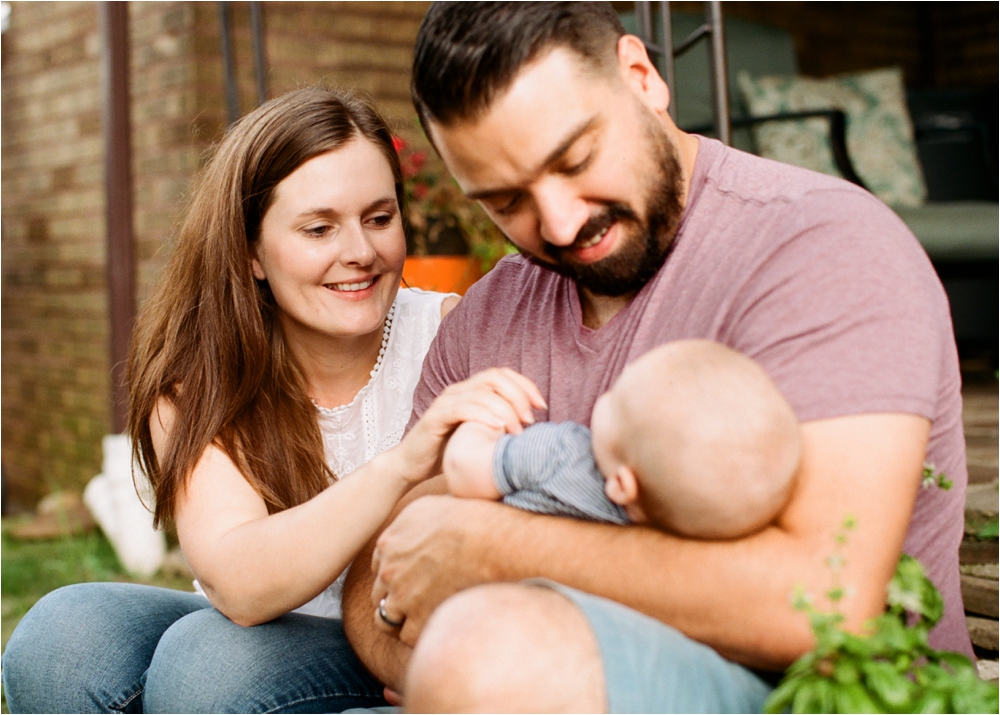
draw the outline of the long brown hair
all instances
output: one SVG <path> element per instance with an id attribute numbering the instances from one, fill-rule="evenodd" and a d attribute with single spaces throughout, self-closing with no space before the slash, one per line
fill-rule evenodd
<path id="1" fill-rule="evenodd" d="M 391 166 L 401 211 L 403 202 L 402 173 L 390 130 L 374 106 L 360 97 L 322 87 L 292 91 L 261 106 L 231 126 L 192 188 L 190 204 L 164 275 L 138 315 L 126 373 L 130 390 L 129 429 L 135 456 L 152 483 L 156 499 L 154 521 L 159 526 L 172 519 L 176 498 L 205 449 L 214 443 L 226 452 L 273 513 L 300 504 L 324 490 L 333 476 L 326 462 L 315 407 L 305 392 L 303 377 L 284 341 L 278 321 L 277 306 L 266 282 L 255 280 L 250 267 L 262 220 L 278 183 L 309 159 L 335 149 L 360 136 L 374 143 Z M 152 444 L 149 420 L 161 397 L 171 402 L 176 415 L 165 451 L 158 459 Z"/>

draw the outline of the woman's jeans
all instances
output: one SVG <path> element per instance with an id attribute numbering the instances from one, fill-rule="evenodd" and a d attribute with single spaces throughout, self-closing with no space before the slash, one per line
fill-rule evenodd
<path id="1" fill-rule="evenodd" d="M 341 621 L 292 613 L 256 627 L 237 627 L 200 595 L 133 584 L 87 583 L 62 588 L 45 596 L 26 614 L 12 635 L 2 658 L 4 692 L 11 712 L 77 713 L 92 712 L 172 712 L 313 713 L 385 705 L 381 684 L 369 674 L 348 645 Z"/>

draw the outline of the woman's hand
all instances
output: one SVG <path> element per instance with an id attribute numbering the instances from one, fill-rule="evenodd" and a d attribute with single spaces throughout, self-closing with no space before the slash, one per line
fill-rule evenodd
<path id="1" fill-rule="evenodd" d="M 531 380 L 508 368 L 492 368 L 476 374 L 461 382 L 450 385 L 437 397 L 396 449 L 408 481 L 413 484 L 441 472 L 441 456 L 448 439 L 458 425 L 468 421 L 478 422 L 497 429 L 516 434 L 523 430 L 522 425 L 534 423 L 533 409 L 545 409 L 547 405 L 538 389 Z"/>

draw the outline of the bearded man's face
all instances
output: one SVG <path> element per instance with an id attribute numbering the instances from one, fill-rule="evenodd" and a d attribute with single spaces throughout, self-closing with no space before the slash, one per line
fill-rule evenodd
<path id="1" fill-rule="evenodd" d="M 595 294 L 619 296 L 637 291 L 654 275 L 667 256 L 683 210 L 681 169 L 677 152 L 655 114 L 614 71 L 602 75 L 568 49 L 558 47 L 522 69 L 512 84 L 481 115 L 447 125 L 430 123 L 429 132 L 444 161 L 468 197 L 478 200 L 493 220 L 519 250 L 540 265 L 573 278 L 580 287 Z"/>

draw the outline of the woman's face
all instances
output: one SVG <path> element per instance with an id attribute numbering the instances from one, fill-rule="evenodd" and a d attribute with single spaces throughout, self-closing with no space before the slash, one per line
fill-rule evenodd
<path id="1" fill-rule="evenodd" d="M 258 280 L 267 280 L 278 306 L 286 338 L 294 342 L 322 337 L 352 338 L 378 331 L 397 294 L 406 253 L 405 238 L 390 165 L 374 144 L 358 136 L 342 147 L 306 161 L 275 187 L 272 203 L 264 216 L 252 263 L 253 273 Z"/>

